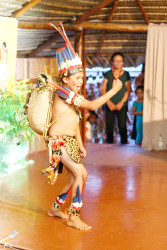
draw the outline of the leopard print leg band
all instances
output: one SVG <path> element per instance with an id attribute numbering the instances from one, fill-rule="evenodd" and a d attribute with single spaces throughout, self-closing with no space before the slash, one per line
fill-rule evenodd
<path id="1" fill-rule="evenodd" d="M 62 205 L 58 204 L 55 199 L 53 202 L 53 206 L 56 210 L 60 210 L 60 209 Z"/>
<path id="2" fill-rule="evenodd" d="M 69 215 L 80 216 L 81 212 L 81 210 L 79 209 L 73 209 L 71 206 L 69 209 Z"/>

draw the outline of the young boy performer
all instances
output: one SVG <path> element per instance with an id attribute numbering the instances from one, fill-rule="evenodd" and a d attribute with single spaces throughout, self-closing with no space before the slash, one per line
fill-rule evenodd
<path id="1" fill-rule="evenodd" d="M 92 101 L 88 101 L 82 96 L 78 94 L 82 87 L 84 74 L 83 73 L 82 63 L 80 59 L 73 49 L 64 30 L 54 26 L 59 32 L 66 42 L 66 46 L 57 50 L 56 55 L 59 71 L 59 75 L 62 82 L 62 88 L 57 88 L 53 104 L 52 121 L 57 120 L 50 128 L 49 131 L 49 141 L 50 161 L 49 168 L 43 170 L 43 173 L 48 175 L 51 184 L 54 184 L 58 171 L 58 166 L 60 162 L 64 165 L 68 172 L 69 178 L 69 182 L 63 189 L 53 202 L 53 203 L 48 213 L 49 216 L 56 216 L 67 219 L 67 225 L 82 230 L 87 230 L 92 228 L 82 221 L 79 216 L 82 205 L 82 195 L 87 176 L 87 172 L 81 160 L 81 157 L 85 157 L 87 154 L 86 150 L 83 145 L 79 129 L 80 107 L 90 110 L 95 110 L 101 106 L 121 89 L 123 83 L 118 79 L 116 85 L 104 95 Z M 68 218 L 60 209 L 71 193 L 72 198 L 72 202 L 70 206 Z M 52 81 L 46 80 L 50 85 L 54 84 Z"/>

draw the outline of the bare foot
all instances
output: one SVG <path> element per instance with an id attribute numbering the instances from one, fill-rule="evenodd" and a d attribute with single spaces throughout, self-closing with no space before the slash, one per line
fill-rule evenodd
<path id="1" fill-rule="evenodd" d="M 52 208 L 48 211 L 48 215 L 51 216 L 59 217 L 65 219 L 69 218 L 68 217 L 68 215 L 59 210 Z"/>
<path id="2" fill-rule="evenodd" d="M 87 225 L 87 224 L 82 221 L 79 216 L 70 216 L 68 220 L 67 221 L 67 225 L 75 228 L 81 230 L 89 230 L 93 227 Z"/>

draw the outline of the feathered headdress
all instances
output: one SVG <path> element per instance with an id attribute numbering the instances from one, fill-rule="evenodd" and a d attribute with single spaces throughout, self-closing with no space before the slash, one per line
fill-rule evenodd
<path id="1" fill-rule="evenodd" d="M 72 74 L 73 74 L 84 71 L 83 70 L 82 63 L 80 58 L 76 52 L 74 50 L 67 36 L 63 26 L 61 22 L 60 23 L 63 29 L 61 29 L 57 27 L 51 23 L 49 23 L 49 25 L 55 28 L 60 34 L 64 40 L 66 44 L 64 47 L 57 49 L 56 54 L 56 58 L 58 66 L 59 72 L 60 77 L 68 76 Z"/>

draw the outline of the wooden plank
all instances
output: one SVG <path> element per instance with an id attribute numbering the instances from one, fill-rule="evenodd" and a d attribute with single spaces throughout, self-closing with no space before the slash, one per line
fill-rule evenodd
<path id="1" fill-rule="evenodd" d="M 67 30 L 74 30 L 78 31 L 83 29 L 98 30 L 113 30 L 122 31 L 139 32 L 143 32 L 148 30 L 148 25 L 146 24 L 139 24 L 135 25 L 131 24 L 121 24 L 103 23 L 95 23 L 83 22 L 82 24 L 76 25 L 77 24 L 72 25 L 64 24 L 64 28 Z M 27 29 L 42 29 L 53 30 L 54 28 L 45 23 L 40 23 L 22 22 L 20 21 L 18 24 L 18 28 Z"/>
<path id="2" fill-rule="evenodd" d="M 139 7 L 144 17 L 147 24 L 149 24 L 150 23 L 146 12 L 140 0 L 136 0 L 138 5 L 139 5 Z"/>
<path id="3" fill-rule="evenodd" d="M 98 11 L 112 2 L 114 0 L 105 0 L 101 2 L 92 8 L 88 11 L 86 12 L 80 17 L 75 21 L 75 24 L 79 24 L 86 20 L 92 15 L 96 13 Z"/>
<path id="4" fill-rule="evenodd" d="M 27 3 L 20 9 L 14 12 L 11 17 L 16 18 L 20 17 L 20 16 L 26 12 L 31 8 L 38 4 L 38 3 L 42 1 L 43 0 L 31 0 L 31 1 Z"/>
<path id="5" fill-rule="evenodd" d="M 57 64 L 55 56 L 54 58 L 17 58 L 16 65 L 16 79 L 34 79 L 38 78 L 39 73 L 45 73 L 49 74 L 53 76 L 57 76 L 58 74 L 58 69 Z"/>

